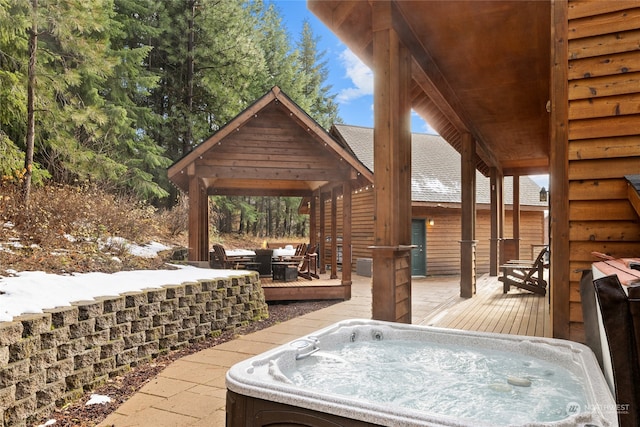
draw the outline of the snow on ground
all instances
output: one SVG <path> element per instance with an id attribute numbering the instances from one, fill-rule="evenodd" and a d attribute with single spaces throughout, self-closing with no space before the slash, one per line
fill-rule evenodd
<path id="1" fill-rule="evenodd" d="M 157 242 L 153 242 L 153 241 L 146 245 L 142 246 L 128 242 L 127 240 L 119 237 L 112 237 L 107 240 L 107 245 L 116 245 L 123 246 L 132 255 L 144 258 L 153 258 L 157 256 L 158 252 L 170 249 L 169 247 Z"/>
<path id="2" fill-rule="evenodd" d="M 78 273 L 70 275 L 58 275 L 41 272 L 16 272 L 17 277 L 0 278 L 0 321 L 11 321 L 13 317 L 25 313 L 41 313 L 46 308 L 54 308 L 58 306 L 69 306 L 72 301 L 90 300 L 100 296 L 115 296 L 121 293 L 187 282 L 192 282 L 202 279 L 222 278 L 249 272 L 230 270 L 205 269 L 188 266 L 176 266 L 178 270 L 142 270 L 119 272 L 111 274 L 105 273 Z"/>
<path id="3" fill-rule="evenodd" d="M 97 394 L 91 394 L 89 400 L 85 403 L 85 407 L 86 406 L 97 404 L 103 404 L 110 403 L 112 399 L 108 396 Z"/>

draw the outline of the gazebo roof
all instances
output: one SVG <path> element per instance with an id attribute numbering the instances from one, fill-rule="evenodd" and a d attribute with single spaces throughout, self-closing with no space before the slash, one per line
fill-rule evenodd
<path id="1" fill-rule="evenodd" d="M 370 184 L 373 180 L 373 175 L 347 148 L 337 141 L 276 86 L 210 137 L 168 168 L 169 179 L 187 194 L 189 190 L 189 177 L 194 176 L 202 180 L 210 195 L 310 196 L 313 192 L 326 186 L 331 187 L 345 181 L 354 181 L 355 187 Z"/>

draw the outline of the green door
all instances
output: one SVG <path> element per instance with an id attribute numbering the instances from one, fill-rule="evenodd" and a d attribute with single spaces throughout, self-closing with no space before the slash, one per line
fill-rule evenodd
<path id="1" fill-rule="evenodd" d="M 426 228 L 424 219 L 412 219 L 412 245 L 417 246 L 412 250 L 411 263 L 412 276 L 426 276 Z"/>

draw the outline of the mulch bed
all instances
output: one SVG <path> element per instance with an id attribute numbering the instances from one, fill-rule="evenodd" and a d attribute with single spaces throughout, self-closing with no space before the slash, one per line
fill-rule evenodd
<path id="1" fill-rule="evenodd" d="M 51 419 L 57 420 L 53 426 L 84 427 L 95 426 L 103 420 L 143 386 L 152 379 L 171 363 L 180 358 L 231 340 L 240 335 L 245 335 L 271 326 L 301 315 L 327 307 L 336 303 L 338 301 L 305 301 L 274 304 L 269 304 L 269 318 L 264 320 L 255 322 L 231 332 L 224 332 L 220 336 L 201 341 L 175 351 L 162 355 L 147 363 L 140 364 L 132 368 L 127 374 L 110 379 L 107 383 L 94 390 L 89 391 L 81 398 L 55 410 L 53 414 L 45 419 L 41 420 L 42 424 Z M 101 404 L 85 405 L 92 393 L 111 397 L 111 403 Z"/>

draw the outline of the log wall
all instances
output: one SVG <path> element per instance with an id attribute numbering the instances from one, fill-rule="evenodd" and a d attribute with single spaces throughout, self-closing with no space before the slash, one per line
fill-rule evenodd
<path id="1" fill-rule="evenodd" d="M 569 336 L 571 340 L 584 341 L 584 333 L 579 289 L 580 269 L 589 268 L 594 260 L 591 251 L 606 253 L 616 257 L 640 256 L 640 221 L 627 198 L 624 175 L 640 173 L 640 51 L 640 1 L 599 1 L 595 2 L 569 1 L 568 8 L 568 148 L 570 274 L 570 289 L 568 306 L 553 308 L 557 310 L 569 310 Z"/>
<path id="2" fill-rule="evenodd" d="M 416 219 L 434 219 L 434 226 L 427 225 L 427 275 L 460 275 L 460 247 L 458 243 L 461 238 L 461 210 L 457 208 L 438 208 L 412 207 L 412 217 Z M 358 258 L 372 258 L 370 247 L 374 243 L 373 215 L 374 198 L 372 188 L 363 188 L 354 191 L 352 205 L 352 246 L 353 254 L 351 262 L 354 272 Z M 545 223 L 544 211 L 521 211 L 520 230 L 520 258 L 525 259 L 530 257 L 533 245 L 538 246 L 544 243 L 544 229 Z M 490 215 L 489 210 L 477 210 L 476 234 L 477 244 L 476 250 L 478 274 L 488 273 L 489 269 Z M 331 236 L 330 199 L 325 203 L 325 231 L 327 236 Z M 342 201 L 338 198 L 337 211 L 337 236 L 342 237 Z M 512 237 L 512 220 L 511 211 L 507 210 L 505 216 L 505 238 Z M 330 264 L 330 245 L 327 241 L 326 264 Z"/>

